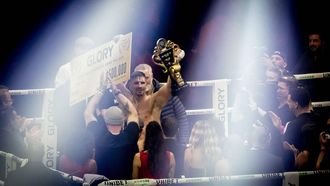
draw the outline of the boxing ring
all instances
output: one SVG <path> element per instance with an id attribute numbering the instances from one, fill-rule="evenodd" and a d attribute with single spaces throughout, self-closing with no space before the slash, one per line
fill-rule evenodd
<path id="1" fill-rule="evenodd" d="M 22 95 L 39 95 L 43 96 L 42 113 L 42 118 L 28 118 L 28 120 L 41 121 L 43 126 L 46 130 L 42 141 L 49 147 L 46 153 L 46 157 L 43 161 L 46 166 L 56 171 L 61 173 L 63 177 L 85 185 L 90 185 L 81 178 L 69 175 L 60 171 L 56 170 L 56 164 L 58 156 L 57 147 L 57 128 L 53 120 L 53 108 L 54 100 L 53 100 L 55 89 L 53 88 L 46 88 L 42 89 L 35 89 L 13 90 L 9 91 L 11 95 L 19 96 Z M 224 176 L 209 177 L 191 178 L 180 178 L 158 179 L 119 180 L 114 180 L 106 181 L 98 185 L 158 185 L 171 184 L 194 183 L 214 183 L 239 180 L 277 179 L 283 179 L 283 185 L 289 185 L 288 179 L 295 183 L 297 183 L 291 180 L 296 180 L 301 176 L 330 174 L 329 170 L 323 171 L 292 172 L 265 174 L 242 175 Z M 186 110 L 187 116 L 200 115 L 214 115 L 218 120 L 224 124 L 225 128 L 225 135 L 229 136 L 228 129 L 229 129 L 228 122 L 228 113 L 232 112 L 232 108 L 228 106 L 228 87 L 232 81 L 231 79 L 223 79 L 219 80 L 197 81 L 191 81 L 187 82 L 189 87 L 199 87 L 212 86 L 212 108 L 200 109 Z M 25 160 L 8 153 L 0 151 L 0 155 L 6 158 L 6 173 L 17 168 L 12 162 L 16 162 L 20 165 L 25 162 Z M 325 72 L 321 73 L 300 74 L 294 75 L 297 80 L 315 79 L 324 78 L 330 78 L 330 72 Z M 330 100 L 328 101 L 312 102 L 313 107 L 330 107 Z"/>

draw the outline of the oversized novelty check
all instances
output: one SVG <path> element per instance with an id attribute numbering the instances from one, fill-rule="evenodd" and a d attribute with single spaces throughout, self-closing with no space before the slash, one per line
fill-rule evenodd
<path id="1" fill-rule="evenodd" d="M 132 33 L 127 33 L 129 34 L 115 36 L 114 39 L 98 47 L 93 49 L 82 55 L 75 58 L 71 61 L 70 105 L 73 105 L 93 95 L 96 91 L 100 84 L 100 80 L 101 74 L 106 72 L 110 76 L 112 80 L 115 84 L 121 82 L 128 80 L 130 75 L 131 58 L 132 40 Z"/>

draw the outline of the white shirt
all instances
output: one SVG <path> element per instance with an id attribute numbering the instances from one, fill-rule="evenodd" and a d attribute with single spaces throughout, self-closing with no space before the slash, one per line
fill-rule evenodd
<path id="1" fill-rule="evenodd" d="M 69 62 L 59 67 L 59 70 L 57 72 L 54 83 L 55 84 L 55 88 L 57 88 L 63 85 L 67 82 L 70 81 L 71 73 L 71 63 Z"/>

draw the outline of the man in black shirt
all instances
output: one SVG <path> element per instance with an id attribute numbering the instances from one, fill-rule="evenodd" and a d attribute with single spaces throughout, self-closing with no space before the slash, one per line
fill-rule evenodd
<path id="1" fill-rule="evenodd" d="M 100 101 L 103 93 L 101 92 L 94 95 L 87 105 L 84 115 L 88 130 L 94 134 L 95 138 L 95 145 L 96 149 L 95 154 L 98 170 L 98 174 L 103 175 L 110 179 L 131 179 L 132 173 L 132 166 L 134 155 L 138 151 L 137 142 L 139 136 L 138 115 L 136 110 L 132 103 L 123 95 L 117 90 L 112 90 L 121 107 L 116 106 L 112 106 L 104 110 L 101 114 L 105 123 L 103 123 L 101 118 L 97 119 L 94 115 L 95 110 L 97 105 Z M 123 130 L 122 130 L 125 120 L 125 115 L 127 118 L 127 127 Z"/>

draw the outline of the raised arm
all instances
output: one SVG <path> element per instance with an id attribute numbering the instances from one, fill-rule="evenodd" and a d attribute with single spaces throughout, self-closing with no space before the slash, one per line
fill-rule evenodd
<path id="1" fill-rule="evenodd" d="M 163 106 L 165 106 L 171 96 L 171 80 L 170 76 L 168 76 L 167 83 L 158 90 L 160 91 L 158 91 L 152 95 L 155 96 L 155 105 L 161 109 L 162 109 Z"/>
<path id="2" fill-rule="evenodd" d="M 96 110 L 97 106 L 99 103 L 102 97 L 103 93 L 100 91 L 98 92 L 92 97 L 88 103 L 84 112 L 84 116 L 86 127 L 88 124 L 89 123 L 93 121 L 97 121 L 97 120 L 94 114 Z"/>
<path id="3" fill-rule="evenodd" d="M 129 99 L 124 95 L 122 93 L 119 89 L 116 88 L 116 86 L 111 86 L 112 91 L 119 103 L 124 112 L 127 114 L 127 123 L 131 122 L 135 122 L 138 123 L 138 115 L 137 111 L 135 107 Z"/>
<path id="4" fill-rule="evenodd" d="M 96 117 L 95 117 L 94 113 L 96 113 L 96 109 L 98 104 L 99 104 L 104 93 L 107 89 L 108 84 L 108 80 L 106 78 L 105 74 L 101 74 L 100 79 L 99 87 L 96 94 L 90 99 L 85 109 L 84 113 L 84 117 L 86 126 L 91 122 L 93 121 L 97 121 Z"/>
<path id="5" fill-rule="evenodd" d="M 122 94 L 128 98 L 128 99 L 132 101 L 133 99 L 132 92 L 131 94 L 130 90 L 126 87 L 127 86 L 130 86 L 128 85 L 127 84 L 129 84 L 129 80 L 127 83 L 126 81 L 126 85 L 125 87 L 125 84 L 124 83 L 120 83 L 116 85 L 116 88 L 120 90 Z"/>
<path id="6" fill-rule="evenodd" d="M 134 122 L 138 123 L 139 121 L 139 119 L 137 111 L 135 107 L 131 101 L 125 96 L 121 93 L 121 91 L 115 88 L 112 88 L 112 92 L 113 92 L 120 105 L 123 110 L 127 115 L 127 123 Z"/>

